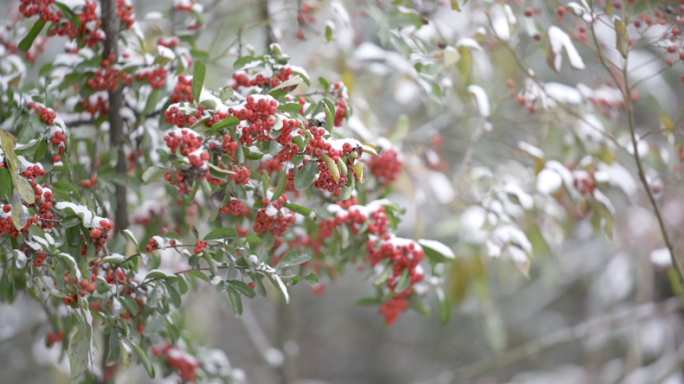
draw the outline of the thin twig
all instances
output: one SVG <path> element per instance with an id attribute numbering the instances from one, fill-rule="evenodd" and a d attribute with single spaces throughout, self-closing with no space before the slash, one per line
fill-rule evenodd
<path id="1" fill-rule="evenodd" d="M 627 71 L 628 65 L 628 56 L 626 56 L 622 70 L 622 76 L 624 84 L 623 96 L 633 151 L 633 156 L 637 165 L 639 178 L 644 188 L 649 199 L 655 215 L 659 224 L 660 231 L 666 246 L 670 254 L 671 259 L 680 280 L 684 282 L 684 272 L 674 253 L 674 248 L 671 242 L 666 228 L 659 208 L 645 174 L 644 168 L 638 148 L 638 141 L 636 136 L 632 102 L 631 97 L 631 88 L 629 82 Z M 617 85 L 621 83 L 615 74 L 605 61 L 596 35 L 593 22 L 590 26 L 593 41 L 598 50 L 598 57 L 601 64 L 614 80 Z"/>
<path id="2" fill-rule="evenodd" d="M 485 373 L 537 355 L 552 347 L 589 336 L 600 330 L 613 330 L 625 325 L 661 314 L 671 313 L 681 309 L 683 305 L 682 301 L 678 296 L 659 303 L 649 303 L 635 306 L 629 309 L 613 312 L 601 317 L 584 322 L 577 325 L 559 330 L 541 338 L 508 350 L 495 357 L 477 362 L 451 372 L 446 373 L 441 377 L 448 376 L 448 380 L 429 380 L 418 384 L 447 383 L 453 383 L 481 376 Z"/>

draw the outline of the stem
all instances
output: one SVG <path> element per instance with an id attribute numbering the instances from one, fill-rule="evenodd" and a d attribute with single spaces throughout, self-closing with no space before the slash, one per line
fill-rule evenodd
<path id="1" fill-rule="evenodd" d="M 295 356 L 288 352 L 286 345 L 288 342 L 292 342 L 294 321 L 291 305 L 289 305 L 282 299 L 277 302 L 277 315 L 278 319 L 277 334 L 277 344 L 283 352 L 284 359 L 283 364 L 279 367 L 277 369 L 280 384 L 289 384 L 295 382 Z"/>
<path id="2" fill-rule="evenodd" d="M 638 150 L 638 141 L 636 136 L 630 85 L 627 72 L 628 65 L 628 54 L 625 58 L 622 70 L 622 80 L 624 84 L 623 96 L 631 139 L 634 158 L 638 169 L 639 178 L 645 190 L 659 225 L 660 231 L 664 242 L 670 254 L 671 260 L 680 280 L 684 282 L 684 271 L 676 258 L 673 246 L 670 239 L 663 219 L 660 210 L 644 172 L 644 168 L 641 157 Z M 605 61 L 596 35 L 593 23 L 590 23 L 590 27 L 593 41 L 597 48 L 597 52 L 600 63 L 607 71 L 617 84 L 621 83 L 615 74 Z"/>
<path id="3" fill-rule="evenodd" d="M 625 92 L 626 94 L 624 98 L 626 111 L 628 118 L 628 123 L 634 154 L 634 158 L 638 168 L 639 177 L 649 199 L 658 222 L 663 239 L 668 250 L 674 267 L 681 281 L 684 281 L 684 272 L 674 253 L 674 248 L 669 237 L 667 230 L 658 205 L 656 201 L 651 188 L 646 178 L 641 158 L 638 149 L 638 143 L 635 132 L 633 110 L 632 106 L 631 93 L 629 82 L 627 78 L 627 66 L 625 61 L 623 73 L 625 84 Z"/>
<path id="4" fill-rule="evenodd" d="M 116 167 L 117 174 L 125 174 L 127 170 L 125 154 L 123 146 L 126 142 L 123 127 L 123 120 L 121 114 L 121 110 L 123 106 L 122 84 L 117 89 L 108 93 L 109 97 L 110 151 L 118 150 L 118 157 Z M 102 0 L 102 20 L 103 26 L 106 36 L 104 43 L 103 55 L 106 59 L 111 54 L 118 56 L 117 50 L 118 40 L 118 24 L 116 15 L 117 9 L 115 0 Z M 115 229 L 115 233 L 119 233 L 128 227 L 129 223 L 127 201 L 127 190 L 125 185 L 115 183 L 115 193 L 116 207 L 114 217 Z"/>
<path id="5" fill-rule="evenodd" d="M 270 14 L 268 8 L 269 0 L 261 0 L 259 3 L 259 9 L 261 16 L 262 20 L 265 24 L 265 31 L 266 35 L 265 44 L 267 53 L 270 49 L 270 45 L 274 43 L 273 34 L 270 25 Z"/>

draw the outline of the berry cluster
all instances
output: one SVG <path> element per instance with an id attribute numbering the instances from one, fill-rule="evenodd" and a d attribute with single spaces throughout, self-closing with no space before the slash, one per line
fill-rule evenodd
<path id="1" fill-rule="evenodd" d="M 243 185 L 248 183 L 250 179 L 251 175 L 251 173 L 249 169 L 243 166 L 238 166 L 232 171 L 236 172 L 234 174 L 230 174 L 228 178 L 234 179 L 236 184 L 239 185 Z"/>
<path id="2" fill-rule="evenodd" d="M 166 83 L 167 74 L 167 70 L 163 67 L 159 67 L 150 71 L 136 73 L 136 80 L 140 81 L 147 80 L 150 86 L 154 88 L 160 89 L 164 87 Z"/>
<path id="3" fill-rule="evenodd" d="M 51 211 L 53 207 L 54 201 L 54 197 L 52 193 L 49 189 L 45 188 L 42 189 L 36 186 L 36 201 L 39 201 L 40 203 L 39 213 L 40 227 L 44 229 L 50 229 L 55 227 L 54 215 Z"/>
<path id="4" fill-rule="evenodd" d="M 97 176 L 93 176 L 89 179 L 88 179 L 81 181 L 81 184 L 84 188 L 89 189 L 96 185 L 98 179 Z"/>
<path id="5" fill-rule="evenodd" d="M 220 208 L 220 212 L 221 214 L 225 214 L 229 213 L 233 215 L 234 216 L 239 216 L 242 212 L 243 208 L 244 210 L 245 205 L 244 203 L 238 200 L 233 198 L 229 203 L 230 204 L 225 204 Z"/>
<path id="6" fill-rule="evenodd" d="M 210 148 L 218 154 L 222 154 L 225 153 L 230 155 L 234 158 L 235 152 L 239 147 L 239 143 L 233 140 L 232 136 L 229 134 L 225 134 L 223 137 L 223 142 L 213 142 L 209 144 Z"/>
<path id="7" fill-rule="evenodd" d="M 52 22 L 57 23 L 60 19 L 63 13 L 53 11 L 50 7 L 50 5 L 55 3 L 55 0 L 21 0 L 21 4 L 19 6 L 19 11 L 25 16 L 23 17 L 29 18 L 36 15 L 40 15 L 41 19 L 47 22 Z"/>
<path id="8" fill-rule="evenodd" d="M 182 112 L 176 105 L 172 106 L 164 112 L 165 122 L 174 125 L 179 128 L 183 128 L 192 126 L 202 117 L 202 113 L 200 111 L 196 111 L 193 115 L 188 115 Z"/>
<path id="9" fill-rule="evenodd" d="M 79 284 L 80 284 L 79 295 L 84 296 L 88 294 L 92 294 L 96 289 L 94 282 L 96 281 L 96 276 L 94 273 L 91 277 L 92 282 L 85 279 L 81 280 Z"/>
<path id="10" fill-rule="evenodd" d="M 180 148 L 180 153 L 184 156 L 188 156 L 192 153 L 194 153 L 201 149 L 204 141 L 204 138 L 193 131 L 188 129 L 181 129 L 179 130 L 169 132 L 167 136 L 164 137 L 167 147 L 171 150 L 171 153 L 176 154 Z"/>
<path id="11" fill-rule="evenodd" d="M 27 105 L 31 109 L 36 113 L 41 115 L 41 120 L 48 125 L 53 125 L 56 117 L 56 113 L 50 108 L 43 107 L 36 103 L 31 102 Z"/>
<path id="12" fill-rule="evenodd" d="M 160 249 L 161 246 L 155 238 L 151 238 L 149 241 L 149 244 L 145 247 L 145 251 L 148 253 L 150 253 L 156 250 Z"/>
<path id="13" fill-rule="evenodd" d="M 117 0 L 117 12 L 116 16 L 120 19 L 122 25 L 125 25 L 127 30 L 130 30 L 135 22 L 135 17 L 133 5 L 127 0 Z"/>
<path id="14" fill-rule="evenodd" d="M 33 263 L 34 267 L 39 268 L 43 266 L 44 262 L 47 258 L 47 254 L 42 250 L 39 250 L 37 253 Z"/>
<path id="15" fill-rule="evenodd" d="M 283 209 L 284 204 L 288 202 L 288 196 L 284 195 L 274 202 L 272 202 L 265 198 L 261 200 L 264 207 L 260 208 L 257 213 L 253 230 L 257 233 L 264 233 L 269 230 L 275 236 L 282 236 L 296 220 L 295 214 L 289 210 Z"/>
<path id="16" fill-rule="evenodd" d="M 101 115 L 105 115 L 109 113 L 109 107 L 107 99 L 103 98 L 102 95 L 93 95 L 92 98 L 96 96 L 96 101 L 91 101 L 90 98 L 84 98 L 81 104 L 83 106 L 84 110 L 93 115 L 99 114 Z"/>
<path id="17" fill-rule="evenodd" d="M 382 151 L 379 157 L 374 157 L 368 162 L 368 166 L 373 174 L 383 186 L 387 186 L 394 182 L 398 177 L 402 169 L 402 161 L 399 152 L 393 148 Z"/>
<path id="18" fill-rule="evenodd" d="M 103 60 L 101 66 L 107 70 L 98 69 L 93 76 L 87 80 L 87 84 L 91 89 L 99 91 L 115 91 L 119 86 L 120 82 L 123 82 L 126 86 L 130 86 L 132 83 L 131 75 L 126 72 L 121 71 L 114 68 L 117 59 L 115 55 L 111 54 L 107 59 Z"/>
<path id="19" fill-rule="evenodd" d="M 385 318 L 385 322 L 389 325 L 393 325 L 401 314 L 405 312 L 409 307 L 409 300 L 403 297 L 393 297 L 388 301 L 384 302 L 381 306 L 379 311 Z"/>
<path id="20" fill-rule="evenodd" d="M 196 242 L 196 246 L 193 251 L 196 254 L 200 255 L 203 253 L 203 249 L 207 248 L 209 244 L 208 245 L 208 241 L 201 240 L 197 240 Z"/>
<path id="21" fill-rule="evenodd" d="M 47 337 L 48 345 L 52 345 L 58 342 L 59 342 L 63 341 L 65 336 L 64 331 L 61 330 L 56 333 L 55 333 L 51 331 L 47 333 Z"/>
<path id="22" fill-rule="evenodd" d="M 20 233 L 23 234 L 27 233 L 29 229 L 33 224 L 37 223 L 39 219 L 37 215 L 27 219 L 26 226 L 20 231 L 16 229 L 13 219 L 11 214 L 12 210 L 10 205 L 3 205 L 0 214 L 0 235 L 7 234 L 14 238 L 18 237 Z M 23 206 L 22 209 L 26 209 Z"/>
<path id="23" fill-rule="evenodd" d="M 183 75 L 178 76 L 178 81 L 174 89 L 174 92 L 171 97 L 171 103 L 174 104 L 184 102 L 192 102 L 194 99 L 192 92 L 192 86 L 193 82 L 192 79 L 188 79 Z"/>
<path id="24" fill-rule="evenodd" d="M 108 238 L 108 233 L 112 230 L 114 226 L 112 222 L 106 219 L 101 219 L 99 222 L 99 227 L 92 229 L 89 233 L 90 238 L 96 247 L 96 252 L 100 252 L 102 249 Z"/>
<path id="25" fill-rule="evenodd" d="M 177 37 L 174 36 L 170 37 L 162 37 L 158 39 L 157 44 L 168 48 L 173 49 L 179 46 L 180 44 L 180 39 Z"/>
<path id="26" fill-rule="evenodd" d="M 380 311 L 385 317 L 387 325 L 391 325 L 396 321 L 397 317 L 407 309 L 404 301 L 413 294 L 413 286 L 417 283 L 423 281 L 424 277 L 423 271 L 420 265 L 424 257 L 424 252 L 422 248 L 413 241 L 394 237 L 391 237 L 385 240 L 369 240 L 366 248 L 370 265 L 375 266 L 380 262 L 386 260 L 391 262 L 392 272 L 387 283 L 388 288 L 393 292 L 393 298 L 382 305 Z M 409 285 L 402 291 L 397 291 L 398 285 L 404 276 L 404 271 L 408 271 Z"/>
<path id="27" fill-rule="evenodd" d="M 109 269 L 106 274 L 106 279 L 105 279 L 108 284 L 116 284 L 116 281 L 126 281 L 126 277 L 122 269 L 118 268 L 117 268 L 115 274 L 112 269 Z"/>
<path id="28" fill-rule="evenodd" d="M 335 196 L 339 196 L 343 187 L 346 185 L 347 178 L 347 174 L 341 175 L 339 176 L 338 180 L 335 180 L 327 164 L 323 159 L 318 159 L 318 168 L 320 172 L 317 179 L 313 184 L 316 189 L 326 190 L 331 193 Z"/>
<path id="29" fill-rule="evenodd" d="M 197 379 L 196 370 L 201 366 L 198 360 L 186 352 L 174 346 L 170 343 L 167 343 L 162 346 L 154 346 L 152 349 L 154 355 L 159 358 L 165 358 L 168 365 L 175 369 L 182 382 L 195 382 Z"/>

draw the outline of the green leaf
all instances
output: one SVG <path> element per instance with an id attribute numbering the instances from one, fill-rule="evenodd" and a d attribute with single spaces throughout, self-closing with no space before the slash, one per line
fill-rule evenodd
<path id="1" fill-rule="evenodd" d="M 326 98 L 322 100 L 322 105 L 326 116 L 325 121 L 325 129 L 331 134 L 334 128 L 335 114 L 335 109 L 334 105 L 331 101 Z"/>
<path id="2" fill-rule="evenodd" d="M 249 232 L 246 237 L 247 237 L 247 240 L 251 247 L 253 247 L 264 243 L 262 239 L 258 236 L 255 234 L 251 232 Z"/>
<path id="3" fill-rule="evenodd" d="M 109 349 L 106 362 L 106 365 L 109 366 L 115 365 L 118 361 L 121 355 L 121 349 L 119 335 L 119 331 L 115 329 L 110 332 L 109 341 Z"/>
<path id="4" fill-rule="evenodd" d="M 280 269 L 301 264 L 307 262 L 312 258 L 306 254 L 302 254 L 299 249 L 294 249 L 289 252 L 278 262 L 277 267 Z"/>
<path id="5" fill-rule="evenodd" d="M 61 225 L 65 228 L 70 228 L 81 224 L 81 218 L 77 216 L 73 215 L 69 215 L 71 216 L 68 216 L 62 220 Z"/>
<path id="6" fill-rule="evenodd" d="M 166 169 L 158 166 L 152 166 L 145 170 L 145 171 L 142 176 L 142 179 L 144 184 L 148 184 L 158 180 L 163 176 L 166 171 Z"/>
<path id="7" fill-rule="evenodd" d="M 171 302 L 176 308 L 180 308 L 180 307 L 182 303 L 182 299 L 178 290 L 174 287 L 170 281 L 165 281 L 163 282 L 167 289 Z"/>
<path id="8" fill-rule="evenodd" d="M 70 366 L 70 377 L 72 380 L 86 372 L 89 360 L 90 347 L 90 343 L 87 330 L 85 325 L 79 321 L 76 333 L 74 335 L 69 342 L 68 351 Z"/>
<path id="9" fill-rule="evenodd" d="M 206 67 L 204 63 L 200 60 L 196 60 L 194 64 L 193 78 L 192 93 L 195 101 L 199 102 L 205 79 L 206 71 Z"/>
<path id="10" fill-rule="evenodd" d="M 256 295 L 255 289 L 251 288 L 248 284 L 242 281 L 238 280 L 227 280 L 228 284 L 238 291 L 242 294 L 250 298 L 254 298 Z"/>
<path id="11" fill-rule="evenodd" d="M 67 16 L 72 21 L 73 21 L 76 26 L 81 27 L 82 23 L 80 19 L 68 6 L 61 2 L 55 2 L 54 4 L 58 7 L 59 7 L 63 14 Z"/>
<path id="12" fill-rule="evenodd" d="M 287 176 L 286 172 L 282 171 L 281 170 L 277 186 L 271 199 L 271 202 L 277 201 L 284 193 L 286 189 L 287 183 Z"/>
<path id="13" fill-rule="evenodd" d="M 286 303 L 289 303 L 290 299 L 290 297 L 286 287 L 282 280 L 280 276 L 276 274 L 271 274 L 267 275 L 269 279 L 274 286 L 281 294 L 285 300 Z"/>
<path id="14" fill-rule="evenodd" d="M 317 162 L 313 161 L 309 161 L 303 168 L 299 170 L 295 176 L 295 188 L 299 191 L 303 191 L 310 187 L 313 182 L 314 182 L 315 178 L 318 173 L 318 166 Z"/>
<path id="15" fill-rule="evenodd" d="M 260 61 L 263 59 L 253 57 L 251 56 L 245 56 L 240 58 L 239 58 L 235 61 L 234 65 L 234 69 L 237 70 L 241 69 L 247 65 L 255 61 Z"/>
<path id="16" fill-rule="evenodd" d="M 432 100 L 440 104 L 444 103 L 443 102 L 443 98 L 441 88 L 437 83 L 423 76 L 421 76 L 420 81 L 425 82 L 429 87 L 430 91 L 428 95 Z"/>
<path id="17" fill-rule="evenodd" d="M 452 8 L 454 11 L 461 12 L 461 9 L 458 0 L 451 0 L 451 4 Z"/>
<path id="18" fill-rule="evenodd" d="M 285 104 L 280 104 L 278 107 L 278 111 L 283 112 L 287 112 L 294 115 L 299 114 L 300 110 L 304 107 L 301 104 L 297 103 L 283 103 Z"/>
<path id="19" fill-rule="evenodd" d="M 322 85 L 325 90 L 328 90 L 330 87 L 329 83 L 325 78 L 321 77 L 319 77 L 318 80 L 321 85 Z"/>
<path id="20" fill-rule="evenodd" d="M 310 283 L 314 285 L 320 284 L 319 283 L 320 281 L 318 276 L 316 273 L 312 272 L 307 275 L 308 276 L 302 277 Z"/>
<path id="21" fill-rule="evenodd" d="M 368 297 L 370 298 L 363 298 L 357 301 L 356 304 L 358 306 L 373 306 L 382 304 L 382 300 L 379 298 L 374 298 Z"/>
<path id="22" fill-rule="evenodd" d="M 120 297 L 123 302 L 123 304 L 133 316 L 137 315 L 139 311 L 139 307 L 137 302 L 131 297 L 126 295 L 121 295 Z"/>
<path id="23" fill-rule="evenodd" d="M 191 270 L 187 272 L 190 275 L 200 279 L 208 283 L 210 282 L 210 278 L 204 273 L 202 271 L 196 270 Z"/>
<path id="24" fill-rule="evenodd" d="M 47 142 L 43 140 L 41 140 L 38 144 L 33 158 L 34 162 L 41 162 L 45 156 L 47 149 Z"/>
<path id="25" fill-rule="evenodd" d="M 35 135 L 34 127 L 29 118 L 24 123 L 18 135 L 17 140 L 18 144 L 26 144 L 32 140 Z"/>
<path id="26" fill-rule="evenodd" d="M 424 251 L 426 256 L 436 262 L 445 262 L 454 260 L 455 256 L 452 250 L 448 247 L 442 243 L 434 240 L 421 239 L 416 242 L 422 247 Z"/>
<path id="27" fill-rule="evenodd" d="M 181 274 L 177 275 L 178 279 L 177 280 L 179 287 L 179 288 L 181 295 L 182 295 L 186 294 L 189 290 L 189 286 L 185 277 Z"/>
<path id="28" fill-rule="evenodd" d="M 139 253 L 142 253 L 142 249 L 141 249 L 137 240 L 132 232 L 128 229 L 127 229 L 123 231 L 124 235 L 135 245 Z"/>
<path id="29" fill-rule="evenodd" d="M 214 230 L 205 236 L 203 240 L 212 240 L 228 238 L 235 238 L 238 236 L 238 232 L 234 228 L 228 227 L 223 228 L 219 228 Z"/>
<path id="30" fill-rule="evenodd" d="M 409 132 L 410 128 L 410 121 L 407 115 L 402 114 L 399 118 L 397 122 L 396 127 L 391 136 L 389 140 L 393 143 L 399 143 L 406 137 Z"/>
<path id="31" fill-rule="evenodd" d="M 35 39 L 41 31 L 47 22 L 43 19 L 39 19 L 33 26 L 26 37 L 19 43 L 18 47 L 20 51 L 26 52 L 30 49 Z"/>
<path id="32" fill-rule="evenodd" d="M 432 313 L 430 306 L 425 303 L 420 297 L 416 295 L 412 295 L 409 300 L 410 304 L 410 308 L 416 312 L 426 317 L 431 317 Z"/>
<path id="33" fill-rule="evenodd" d="M 162 90 L 158 88 L 154 88 L 150 94 L 147 100 L 146 104 L 142 113 L 142 116 L 146 116 L 151 113 L 160 101 L 163 94 Z"/>
<path id="34" fill-rule="evenodd" d="M 401 275 L 400 279 L 396 286 L 394 291 L 397 293 L 401 293 L 405 291 L 411 284 L 411 280 L 408 269 L 404 269 L 404 270 Z"/>
<path id="35" fill-rule="evenodd" d="M 174 239 L 178 240 L 180 239 L 179 234 L 175 231 L 170 231 L 172 232 L 168 232 L 162 236 L 168 239 Z"/>
<path id="36" fill-rule="evenodd" d="M 212 126 L 210 132 L 210 133 L 214 133 L 219 131 L 220 129 L 229 128 L 237 126 L 240 122 L 239 118 L 238 118 L 234 116 L 230 116 L 213 125 Z"/>
<path id="37" fill-rule="evenodd" d="M 325 36 L 328 43 L 329 43 L 332 41 L 333 37 L 333 29 L 331 25 L 327 23 L 325 31 Z"/>
<path id="38" fill-rule="evenodd" d="M 299 213 L 305 216 L 310 216 L 313 212 L 315 215 L 315 211 L 309 208 L 302 206 L 294 204 L 288 203 L 287 202 L 284 206 L 294 212 Z"/>
<path id="39" fill-rule="evenodd" d="M 13 185 L 12 183 L 10 174 L 7 168 L 0 168 L 0 199 L 5 199 L 9 200 L 12 194 L 12 189 Z"/>
<path id="40" fill-rule="evenodd" d="M 298 75 L 296 75 L 285 81 L 276 87 L 270 90 L 269 93 L 288 87 L 294 86 L 299 84 L 304 80 Z"/>
<path id="41" fill-rule="evenodd" d="M 135 352 L 138 358 L 138 360 L 144 367 L 148 373 L 150 378 L 155 378 L 155 371 L 153 366 L 146 353 L 138 346 L 129 340 L 125 340 Z"/>
<path id="42" fill-rule="evenodd" d="M 451 303 L 447 299 L 442 288 L 437 288 L 435 291 L 439 304 L 440 314 L 442 322 L 446 325 L 450 323 L 452 316 L 452 310 Z"/>
<path id="43" fill-rule="evenodd" d="M 221 101 L 225 102 L 231 98 L 234 94 L 234 90 L 231 86 L 227 86 L 223 88 L 222 88 L 220 92 L 219 97 Z"/>
<path id="44" fill-rule="evenodd" d="M 242 299 L 240 294 L 236 289 L 232 287 L 228 287 L 228 293 L 232 306 L 233 312 L 235 313 L 236 317 L 240 317 L 241 316 L 243 312 L 243 308 Z"/>

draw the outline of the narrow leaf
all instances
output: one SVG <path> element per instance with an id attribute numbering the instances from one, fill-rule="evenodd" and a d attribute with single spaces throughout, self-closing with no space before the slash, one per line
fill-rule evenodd
<path id="1" fill-rule="evenodd" d="M 35 39 L 41 31 L 47 22 L 43 19 L 39 19 L 33 26 L 26 37 L 22 40 L 18 46 L 19 50 L 26 52 L 30 49 Z"/>
<path id="2" fill-rule="evenodd" d="M 200 60 L 196 60 L 194 64 L 193 78 L 192 93 L 195 101 L 199 102 L 205 79 L 206 71 L 206 67 L 204 63 Z"/>

